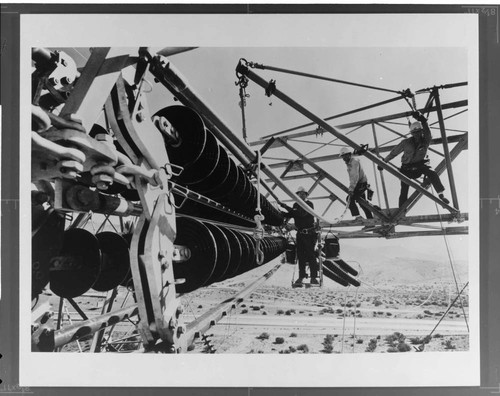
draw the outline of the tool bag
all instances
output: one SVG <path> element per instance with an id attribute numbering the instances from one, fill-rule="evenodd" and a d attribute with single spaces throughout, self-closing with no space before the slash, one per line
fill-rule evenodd
<path id="1" fill-rule="evenodd" d="M 338 237 L 333 234 L 334 233 L 329 232 L 325 237 L 323 251 L 325 255 L 325 257 L 329 258 L 333 258 L 338 256 L 340 251 L 340 246 Z"/>
<path id="2" fill-rule="evenodd" d="M 287 242 L 285 255 L 286 257 L 286 262 L 291 264 L 295 264 L 297 256 L 296 251 L 296 244 L 294 239 L 293 238 L 289 238 Z"/>

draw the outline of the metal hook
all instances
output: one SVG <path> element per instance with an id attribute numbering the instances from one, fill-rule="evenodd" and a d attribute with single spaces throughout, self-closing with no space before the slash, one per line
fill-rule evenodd
<path id="1" fill-rule="evenodd" d="M 166 162 L 161 168 L 165 170 L 165 171 L 169 176 L 172 175 L 177 177 L 180 176 L 184 169 L 184 167 L 177 165 L 172 163 Z M 172 168 L 178 169 L 178 171 L 177 173 L 172 170 L 173 169 L 167 170 L 167 166 L 171 166 L 169 167 Z"/>

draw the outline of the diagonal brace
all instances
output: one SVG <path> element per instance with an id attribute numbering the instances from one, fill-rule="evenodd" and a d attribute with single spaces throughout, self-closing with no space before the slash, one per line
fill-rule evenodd
<path id="1" fill-rule="evenodd" d="M 418 190 L 413 193 L 394 216 L 391 220 L 397 222 L 416 202 L 420 198 L 422 193 Z M 461 139 L 453 148 L 450 152 L 450 160 L 452 161 L 465 149 L 467 149 L 468 143 L 468 136 L 464 135 Z M 446 168 L 446 160 L 443 159 L 434 170 L 439 176 L 443 173 Z M 430 181 L 427 179 L 423 182 L 422 188 L 427 189 L 430 185 Z"/>
<path id="2" fill-rule="evenodd" d="M 277 138 L 283 146 L 287 148 L 303 161 L 325 176 L 325 178 L 329 180 L 339 188 L 348 194 L 348 188 L 316 164 L 303 155 L 297 150 L 286 142 L 283 138 Z M 387 215 L 370 204 L 365 200 L 359 198 L 358 201 L 361 205 L 367 208 L 374 213 L 383 220 L 387 221 L 388 219 Z"/>

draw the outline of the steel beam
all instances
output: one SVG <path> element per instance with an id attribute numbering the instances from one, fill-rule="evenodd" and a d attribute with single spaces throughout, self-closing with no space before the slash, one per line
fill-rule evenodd
<path id="1" fill-rule="evenodd" d="M 277 89 L 274 89 L 272 94 L 302 114 L 316 123 L 325 130 L 329 132 L 354 149 L 362 151 L 362 147 L 348 137 L 344 135 L 308 110 Z M 398 169 L 393 166 L 386 163 L 380 158 L 377 157 L 367 150 L 364 155 L 369 159 L 412 187 L 420 191 L 429 198 L 443 207 L 452 213 L 458 213 L 456 209 L 445 203 L 423 188 L 417 183 L 411 179 L 400 173 Z M 245 75 L 264 89 L 268 89 L 268 83 L 255 73 L 247 68 L 240 62 L 236 70 L 240 73 Z M 373 207 L 373 211 L 377 212 Z M 311 163 L 316 166 L 312 161 Z M 380 212 L 378 212 L 384 217 Z"/>
<path id="2" fill-rule="evenodd" d="M 468 235 L 468 227 L 448 227 L 441 230 L 417 231 L 410 231 L 396 232 L 393 234 L 386 236 L 387 239 L 405 238 L 412 237 L 435 236 L 450 235 Z M 340 232 L 337 234 L 340 239 L 371 238 L 379 238 L 383 236 L 375 233 L 368 232 L 364 232 L 360 231 L 360 232 L 351 233 L 347 232 L 344 233 Z"/>
<path id="3" fill-rule="evenodd" d="M 123 68 L 137 61 L 130 57 L 130 52 L 122 49 L 108 48 L 102 48 L 94 48 L 71 94 L 61 110 L 60 116 L 64 117 L 73 114 L 82 121 L 82 125 L 88 133 L 96 121 L 100 114 L 106 100 Z"/>
<path id="4" fill-rule="evenodd" d="M 353 127 L 361 127 L 373 123 L 379 123 L 401 118 L 410 117 L 413 112 L 404 112 L 402 113 L 398 113 L 391 115 L 385 116 L 354 122 L 344 124 L 336 125 L 335 128 L 340 129 L 345 129 Z M 441 105 L 442 110 L 454 108 L 463 107 L 468 105 L 468 100 L 462 100 Z M 289 135 L 282 136 L 280 137 L 289 139 L 302 137 L 314 135 L 317 133 L 316 130 L 311 130 Z M 260 145 L 265 143 L 266 139 L 263 137 L 258 141 L 249 142 L 249 146 Z M 437 111 L 437 107 L 432 107 L 428 109 L 424 108 L 417 111 L 422 111 L 433 112 Z"/>
<path id="5" fill-rule="evenodd" d="M 407 231 L 397 232 L 387 237 L 388 239 L 403 238 L 411 237 L 430 236 L 453 235 L 468 235 L 468 226 L 460 226 L 456 227 L 447 227 L 440 230 L 432 231 L 434 230 L 424 231 Z"/>
<path id="6" fill-rule="evenodd" d="M 246 144 L 230 131 L 223 121 L 219 119 L 215 113 L 197 93 L 187 84 L 186 80 L 173 64 L 159 57 L 154 57 L 151 61 L 150 71 L 156 78 L 161 83 L 170 91 L 173 93 L 180 102 L 187 106 L 193 107 L 199 113 L 206 125 L 235 157 L 246 167 L 256 159 L 255 153 L 250 150 Z"/>
<path id="7" fill-rule="evenodd" d="M 314 182 L 312 186 L 310 188 L 308 192 L 308 195 L 310 195 L 317 186 L 320 185 L 321 181 L 325 176 L 321 173 L 318 172 L 318 174 L 317 178 Z"/>
<path id="8" fill-rule="evenodd" d="M 315 200 L 327 199 L 331 199 L 333 197 L 330 195 L 323 195 L 325 196 L 308 197 L 307 199 L 312 201 Z M 296 200 L 289 199 L 285 199 L 287 200 L 282 200 L 282 202 L 293 202 Z"/>
<path id="9" fill-rule="evenodd" d="M 281 266 L 281 262 L 266 273 L 260 277 L 236 295 L 226 300 L 219 305 L 207 312 L 191 323 L 187 324 L 186 328 L 185 341 L 188 346 L 192 344 L 194 340 L 206 331 L 231 310 L 235 308 L 239 304 L 257 288 L 273 275 Z"/>
<path id="10" fill-rule="evenodd" d="M 385 116 L 344 124 L 337 126 L 338 129 L 342 129 L 354 127 L 367 124 L 373 122 L 377 123 L 395 119 L 402 118 L 411 117 L 413 111 L 409 111 L 405 112 L 395 114 L 386 116 Z M 462 107 L 469 105 L 467 100 L 462 100 L 448 103 L 442 105 L 442 109 L 448 109 Z M 437 111 L 437 107 L 432 107 L 428 108 L 421 108 L 416 111 L 423 112 L 428 112 L 428 113 Z"/>
<path id="11" fill-rule="evenodd" d="M 322 215 L 325 216 L 328 211 L 334 202 L 336 200 L 332 199 L 331 200 L 328 204 Z"/>
<path id="12" fill-rule="evenodd" d="M 60 347 L 70 342 L 75 341 L 83 337 L 89 336 L 104 328 L 138 315 L 138 310 L 137 303 L 128 307 L 93 318 L 71 325 L 60 330 L 57 330 L 51 334 L 54 348 Z"/>
<path id="13" fill-rule="evenodd" d="M 399 219 L 397 225 L 403 225 L 408 226 L 420 223 L 450 222 L 456 221 L 455 215 L 449 214 L 444 214 L 440 215 L 425 215 L 409 216 Z M 358 226 L 361 224 L 356 221 L 351 221 L 343 221 L 336 224 L 335 225 L 336 228 L 341 227 L 349 227 Z M 468 221 L 468 213 L 461 213 L 461 221 Z M 325 228 L 329 227 L 329 224 L 324 224 L 320 222 L 320 226 Z"/>
<path id="14" fill-rule="evenodd" d="M 169 62 L 164 62 L 160 57 L 156 57 L 151 60 L 150 71 L 166 88 L 176 95 L 180 102 L 197 110 L 207 126 L 210 130 L 235 157 L 246 167 L 255 163 L 257 158 L 256 153 L 251 150 L 248 145 L 234 134 L 206 103 L 203 99 L 190 88 L 181 73 Z M 303 201 L 297 198 L 295 194 L 285 185 L 281 181 L 278 177 L 271 172 L 263 162 L 261 170 L 277 184 L 286 194 L 295 199 L 300 206 L 309 213 L 316 217 L 321 218 L 321 216 L 314 211 Z M 271 192 L 269 187 L 264 184 L 264 187 Z"/>
<path id="15" fill-rule="evenodd" d="M 446 132 L 443 115 L 442 113 L 439 93 L 437 86 L 433 90 L 433 94 L 437 110 L 438 119 L 442 138 L 443 140 L 443 146 L 446 164 L 447 171 L 452 198 L 453 204 L 455 208 L 459 209 L 459 207 L 455 183 L 448 144 L 446 137 Z"/>
<path id="16" fill-rule="evenodd" d="M 283 180 L 295 180 L 313 177 L 318 177 L 321 175 L 323 179 L 325 177 L 323 173 L 324 172 L 308 173 L 304 171 L 305 173 L 306 174 L 290 176 L 283 178 Z M 329 193 L 330 193 L 330 197 L 335 201 L 336 199 L 344 205 L 347 203 L 339 197 L 320 181 L 318 184 Z"/>
<path id="17" fill-rule="evenodd" d="M 276 138 L 281 142 L 281 144 L 287 148 L 292 152 L 299 158 L 310 166 L 318 172 L 324 174 L 325 178 L 329 180 L 343 191 L 348 194 L 349 193 L 348 188 L 341 183 L 335 178 L 299 152 L 299 151 L 280 138 Z M 360 205 L 364 206 L 381 218 L 387 221 L 387 216 L 381 211 L 377 209 L 365 200 L 360 198 L 358 201 Z"/>
<path id="18" fill-rule="evenodd" d="M 314 163 L 340 159 L 339 154 L 330 154 L 332 155 L 321 156 L 310 158 L 311 161 L 316 162 Z M 448 143 L 455 143 L 460 141 L 465 134 L 459 135 L 448 136 Z M 288 164 L 289 160 L 285 162 L 281 162 L 268 165 L 268 167 L 272 169 L 284 167 Z M 394 145 L 390 146 L 383 147 L 383 146 L 379 147 L 379 153 L 389 152 L 396 146 Z M 442 144 L 442 138 L 436 138 L 431 140 L 431 145 Z M 367 150 L 373 153 L 376 149 L 372 148 Z M 279 138 L 285 140 L 284 138 Z"/>
<path id="19" fill-rule="evenodd" d="M 280 179 L 283 179 L 289 171 L 293 168 L 294 164 L 294 162 L 293 161 L 289 161 L 288 164 L 285 169 L 280 176 Z M 277 184 L 275 182 L 271 188 L 271 190 L 274 190 L 276 188 Z M 270 192 L 267 193 L 266 198 L 270 195 Z"/>
<path id="20" fill-rule="evenodd" d="M 363 107 L 350 111 L 339 114 L 325 118 L 324 120 L 327 121 L 345 116 L 376 107 L 397 101 L 402 99 L 404 97 L 400 96 L 394 98 Z M 314 125 L 314 122 L 303 124 L 299 126 L 291 128 L 268 135 L 261 137 L 261 139 L 266 139 L 280 135 L 289 132 L 303 128 L 309 126 Z"/>
<path id="21" fill-rule="evenodd" d="M 386 206 L 387 210 L 389 207 L 389 203 L 387 193 L 383 171 L 379 171 L 380 175 L 384 199 Z M 374 139 L 375 147 L 375 152 L 378 157 L 380 152 L 379 148 L 375 126 L 375 123 L 372 123 L 372 131 Z"/>
<path id="22" fill-rule="evenodd" d="M 308 173 L 293 175 L 282 177 L 280 178 L 285 181 L 295 180 L 308 179 L 312 177 L 318 176 L 320 173 L 321 172 L 316 172 L 314 173 Z M 266 181 L 270 182 L 271 181 L 270 179 L 266 179 Z"/>
<path id="23" fill-rule="evenodd" d="M 113 307 L 113 304 L 118 293 L 117 288 L 115 288 L 108 292 L 101 311 L 101 314 L 106 314 L 112 311 Z M 102 329 L 95 333 L 90 347 L 90 351 L 94 353 L 101 353 L 101 346 L 104 336 L 106 330 Z"/>
<path id="24" fill-rule="evenodd" d="M 378 123 L 375 123 L 379 126 L 399 136 L 406 139 L 407 135 L 402 134 L 382 124 Z M 429 151 L 433 152 L 438 155 L 442 157 L 444 157 L 444 154 L 436 150 L 432 149 L 430 146 Z M 432 144 L 432 139 L 431 142 Z"/>

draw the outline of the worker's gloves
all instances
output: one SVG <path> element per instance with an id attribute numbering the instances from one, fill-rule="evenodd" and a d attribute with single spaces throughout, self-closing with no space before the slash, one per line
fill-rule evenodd
<path id="1" fill-rule="evenodd" d="M 292 208 L 286 204 L 282 202 L 279 202 L 279 205 L 283 208 L 288 209 L 286 210 L 291 210 Z"/>
<path id="2" fill-rule="evenodd" d="M 382 166 L 378 165 L 377 164 L 377 168 L 379 171 L 383 171 L 384 169 Z M 387 159 L 383 158 L 383 160 L 386 164 L 388 162 Z"/>
<path id="3" fill-rule="evenodd" d="M 413 111 L 412 114 L 413 118 L 414 118 L 418 121 L 423 122 L 427 121 L 426 117 L 421 113 L 417 111 Z"/>

